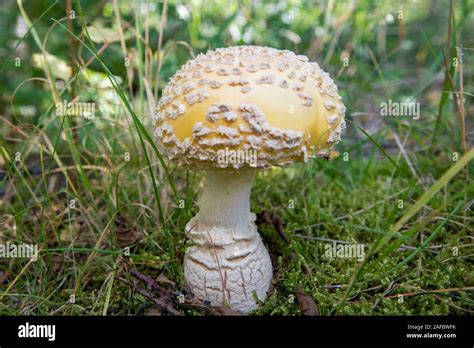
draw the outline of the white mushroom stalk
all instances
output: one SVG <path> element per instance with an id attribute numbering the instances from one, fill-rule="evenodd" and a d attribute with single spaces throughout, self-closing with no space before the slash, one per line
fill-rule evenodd
<path id="1" fill-rule="evenodd" d="M 227 173 L 220 170 L 207 171 L 205 187 L 199 201 L 199 212 L 187 225 L 186 229 L 194 245 L 187 250 L 184 262 L 184 270 L 186 282 L 196 296 L 209 301 L 214 304 L 223 304 L 241 312 L 248 312 L 257 308 L 256 298 L 261 301 L 265 301 L 272 276 L 272 267 L 270 257 L 259 236 L 255 223 L 256 215 L 250 212 L 250 193 L 255 170 L 244 170 L 240 172 Z"/>
<path id="2" fill-rule="evenodd" d="M 258 301 L 265 301 L 272 274 L 272 267 L 269 256 L 257 232 L 254 214 L 250 213 L 249 200 L 252 179 L 256 170 L 308 161 L 311 157 L 326 156 L 338 141 L 345 125 L 344 116 L 345 109 L 333 80 L 314 62 L 309 62 L 308 57 L 285 50 L 253 46 L 239 46 L 219 49 L 202 54 L 187 62 L 170 80 L 164 89 L 154 116 L 157 145 L 169 160 L 189 168 L 204 169 L 207 173 L 206 185 L 199 202 L 199 213 L 187 225 L 188 235 L 193 244 L 186 252 L 184 265 L 186 283 L 195 296 L 216 305 L 226 305 L 243 313 L 256 309 Z"/>

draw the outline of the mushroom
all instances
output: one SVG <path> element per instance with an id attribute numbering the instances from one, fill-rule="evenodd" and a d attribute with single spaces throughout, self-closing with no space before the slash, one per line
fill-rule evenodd
<path id="1" fill-rule="evenodd" d="M 224 305 L 241 312 L 250 312 L 257 308 L 255 297 L 265 302 L 272 277 L 272 265 L 269 255 L 257 231 L 255 214 L 250 211 L 250 195 L 252 182 L 257 170 L 277 166 L 282 166 L 320 156 L 328 157 L 332 146 L 340 140 L 341 131 L 345 126 L 344 115 L 345 109 L 333 80 L 314 62 L 309 62 L 307 57 L 285 50 L 253 46 L 237 46 L 209 51 L 187 62 L 170 80 L 166 86 L 154 114 L 156 142 L 159 148 L 169 160 L 186 167 L 204 170 L 206 177 L 205 186 L 199 200 L 199 213 L 186 225 L 186 231 L 193 244 L 186 251 L 184 261 L 185 282 L 195 297 L 208 301 L 213 305 Z"/>

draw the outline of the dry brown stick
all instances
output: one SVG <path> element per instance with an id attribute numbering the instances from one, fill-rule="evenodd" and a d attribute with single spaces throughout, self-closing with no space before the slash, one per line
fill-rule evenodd
<path id="1" fill-rule="evenodd" d="M 18 127 L 12 123 L 2 115 L 0 115 L 0 119 L 5 123 L 9 125 L 12 128 L 18 133 L 24 137 L 26 138 L 28 135 L 24 132 Z"/>
<path id="2" fill-rule="evenodd" d="M 212 306 L 208 305 L 202 301 L 193 297 L 193 298 L 183 301 L 185 302 L 177 301 L 174 303 L 181 307 L 198 310 L 204 313 L 204 314 L 220 316 L 239 316 L 244 314 L 242 314 L 224 306 Z M 147 287 L 160 293 L 160 296 L 167 296 L 171 298 L 178 292 L 176 291 L 172 291 L 162 287 L 154 280 L 150 277 L 134 269 L 129 272 L 131 276 L 146 284 Z M 139 287 L 135 284 L 125 281 L 125 283 L 142 294 L 144 296 L 151 300 L 161 309 L 169 312 L 170 308 L 174 310 L 173 308 L 162 301 L 146 290 Z M 161 306 L 162 305 L 167 306 L 164 310 Z M 158 299 L 159 304 L 155 303 Z M 118 280 L 125 280 L 122 278 Z"/>
<path id="3" fill-rule="evenodd" d="M 150 300 L 161 310 L 170 314 L 178 316 L 181 316 L 182 314 L 171 306 L 155 296 L 153 294 L 146 290 L 133 283 L 132 283 L 125 279 L 121 277 L 116 276 L 116 280 L 117 279 L 122 282 L 129 286 L 131 289 L 135 290 L 143 296 Z"/>
<path id="4" fill-rule="evenodd" d="M 470 287 L 458 288 L 456 288 L 438 289 L 415 292 L 403 293 L 392 295 L 382 297 L 382 299 L 389 299 L 402 297 L 410 297 L 414 296 L 431 294 L 444 293 L 454 292 L 465 291 L 474 290 L 474 286 Z M 357 301 L 352 301 L 352 303 L 364 303 L 371 302 L 370 300 L 364 301 L 359 301 L 355 300 Z"/>
<path id="5" fill-rule="evenodd" d="M 141 273 L 136 270 L 130 270 L 130 275 L 135 278 L 146 284 L 146 286 L 150 289 L 151 289 L 155 290 L 159 292 L 161 296 L 171 295 L 173 293 L 172 292 L 158 285 L 157 282 L 150 277 L 145 275 Z"/>
<path id="6" fill-rule="evenodd" d="M 382 294 L 382 296 L 377 298 L 372 306 L 371 310 L 373 314 L 373 312 L 379 304 L 381 300 L 387 296 L 395 287 L 396 281 L 394 281 L 396 280 L 392 281 Z"/>
<path id="7" fill-rule="evenodd" d="M 384 298 L 393 298 L 401 296 L 407 297 L 410 296 L 415 296 L 425 294 L 445 293 L 450 292 L 457 292 L 461 291 L 474 290 L 474 286 L 470 287 L 458 288 L 456 288 L 438 289 L 421 291 L 419 292 L 414 292 L 399 294 L 387 296 Z"/>

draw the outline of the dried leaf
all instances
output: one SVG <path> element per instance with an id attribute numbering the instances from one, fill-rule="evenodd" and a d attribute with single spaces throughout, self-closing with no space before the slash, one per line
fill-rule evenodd
<path id="1" fill-rule="evenodd" d="M 220 316 L 242 316 L 243 314 L 232 309 L 224 306 L 212 306 L 211 309 L 212 314 Z"/>
<path id="2" fill-rule="evenodd" d="M 271 225 L 279 235 L 283 238 L 286 243 L 290 242 L 288 238 L 284 233 L 282 228 L 284 224 L 284 222 L 282 218 L 275 213 L 273 212 L 269 212 L 264 210 L 256 215 L 257 216 L 256 223 L 258 225 L 266 223 L 267 224 Z"/>
<path id="3" fill-rule="evenodd" d="M 56 274 L 57 273 L 61 270 L 63 264 L 63 260 L 62 255 L 58 254 L 54 254 L 52 257 L 53 265 L 53 270 Z"/>
<path id="4" fill-rule="evenodd" d="M 303 315 L 308 316 L 315 316 L 319 315 L 319 312 L 315 303 L 312 297 L 305 293 L 301 286 L 297 284 L 295 291 L 297 303 L 298 303 L 303 313 Z"/>
<path id="5" fill-rule="evenodd" d="M 174 289 L 176 285 L 175 282 L 172 281 L 165 276 L 164 273 L 162 273 L 156 278 L 156 282 L 164 286 L 169 288 L 173 288 Z"/>
<path id="6" fill-rule="evenodd" d="M 120 247 L 124 248 L 125 247 L 135 243 L 140 240 L 141 240 L 142 236 L 139 230 L 125 219 L 121 214 L 117 214 L 115 219 L 117 240 Z"/>
<path id="7" fill-rule="evenodd" d="M 159 308 L 155 307 L 151 308 L 146 314 L 148 316 L 159 316 L 163 315 L 163 313 Z"/>
<path id="8" fill-rule="evenodd" d="M 0 286 L 2 286 L 6 281 L 9 275 L 9 272 L 7 271 L 0 271 Z"/>

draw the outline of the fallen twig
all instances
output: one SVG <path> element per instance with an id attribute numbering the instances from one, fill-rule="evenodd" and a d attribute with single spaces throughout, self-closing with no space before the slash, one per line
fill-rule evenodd
<path id="1" fill-rule="evenodd" d="M 163 287 L 156 281 L 150 277 L 134 269 L 129 271 L 130 276 L 145 284 L 148 289 L 155 291 L 159 294 L 159 297 L 147 290 L 140 287 L 135 283 L 133 283 L 121 277 L 117 277 L 117 279 L 123 282 L 136 291 L 153 302 L 160 310 L 162 312 L 174 315 L 182 315 L 182 313 L 175 309 L 172 304 L 189 309 L 196 309 L 208 315 L 225 316 L 231 316 L 244 315 L 224 306 L 212 306 L 203 301 L 193 297 L 187 299 L 182 292 L 174 288 L 174 283 L 168 279 L 164 280 L 163 275 L 158 278 L 168 285 L 170 289 Z"/>
<path id="2" fill-rule="evenodd" d="M 153 294 L 147 290 L 146 290 L 131 282 L 121 277 L 116 277 L 118 280 L 126 284 L 131 288 L 139 293 L 151 301 L 163 312 L 178 316 L 181 316 L 182 314 L 174 308 L 168 303 L 160 298 L 158 298 Z"/>

